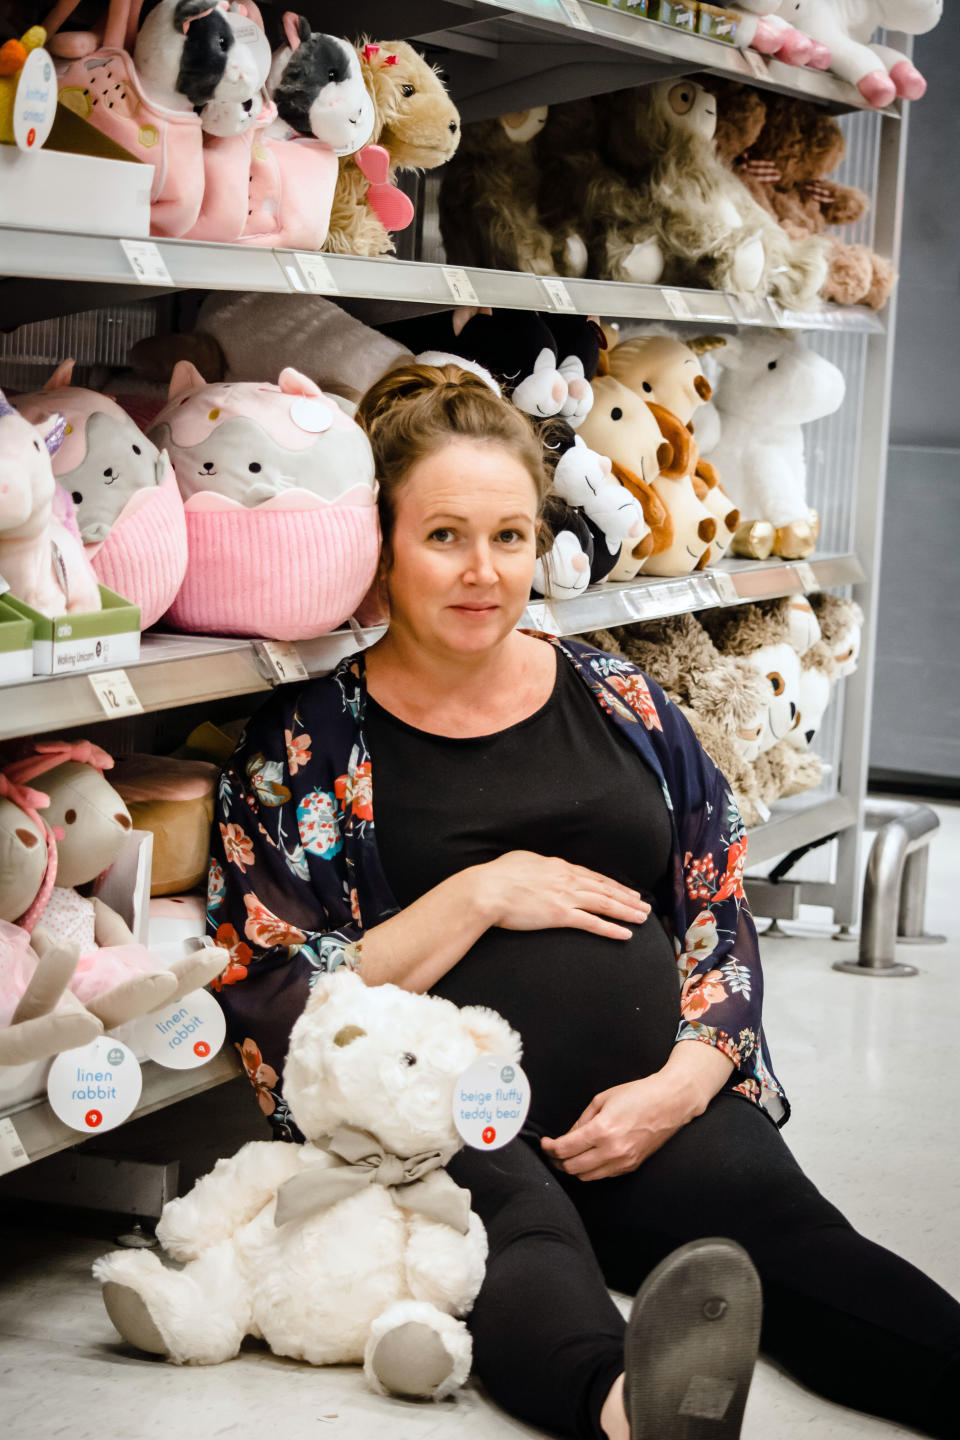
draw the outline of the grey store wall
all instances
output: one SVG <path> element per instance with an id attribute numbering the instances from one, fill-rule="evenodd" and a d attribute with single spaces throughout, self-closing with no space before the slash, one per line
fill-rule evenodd
<path id="1" fill-rule="evenodd" d="M 960 429 L 960 101 L 956 81 L 960 57 L 960 9 L 953 0 L 936 30 L 916 41 L 914 58 L 930 84 L 926 97 L 911 107 L 892 399 L 891 431 L 879 596 L 877 662 L 870 760 L 873 783 L 960 791 Z"/>

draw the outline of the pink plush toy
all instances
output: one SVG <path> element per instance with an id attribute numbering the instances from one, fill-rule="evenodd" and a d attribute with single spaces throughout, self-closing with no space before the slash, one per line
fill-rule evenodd
<path id="1" fill-rule="evenodd" d="M 315 383 L 291 368 L 281 372 L 278 385 L 247 383 L 207 384 L 192 364 L 183 360 L 173 370 L 169 402 L 152 427 L 150 437 L 169 451 L 185 503 L 190 558 L 184 584 L 170 612 L 170 620 L 182 629 L 294 640 L 319 634 L 344 622 L 359 603 L 374 578 L 379 544 L 373 458 L 365 433 Z"/>
<path id="2" fill-rule="evenodd" d="M 54 514 L 55 480 L 50 460 L 63 440 L 66 426 L 61 415 L 50 415 L 42 425 L 35 426 L 13 409 L 0 390 L 0 573 L 13 595 L 47 616 L 101 609 L 101 601 L 96 578 L 75 534 Z"/>
<path id="3" fill-rule="evenodd" d="M 58 412 L 66 421 L 66 436 L 51 463 L 59 484 L 71 495 L 88 558 L 99 581 L 140 606 L 142 628 L 147 629 L 167 611 L 182 583 L 187 567 L 187 537 L 182 501 L 169 458 L 148 439 L 115 400 L 85 388 L 70 385 L 74 362 L 69 358 L 58 367 L 41 391 L 16 398 L 16 409 L 36 424 Z"/>
<path id="4" fill-rule="evenodd" d="M 103 774 L 114 765 L 112 758 L 90 741 L 38 743 L 35 753 L 5 768 L 6 791 L 33 782 L 42 799 L 28 818 L 42 819 L 48 842 L 54 840 L 40 890 L 19 920 L 30 935 L 34 951 L 42 959 L 50 952 L 73 946 L 77 959 L 68 986 L 75 997 L 107 1030 L 208 983 L 223 967 L 224 957 L 220 950 L 205 948 L 163 967 L 145 947 L 135 942 L 123 918 L 98 898 L 83 897 L 75 887 L 95 881 L 114 863 L 133 824 L 126 806 Z"/>

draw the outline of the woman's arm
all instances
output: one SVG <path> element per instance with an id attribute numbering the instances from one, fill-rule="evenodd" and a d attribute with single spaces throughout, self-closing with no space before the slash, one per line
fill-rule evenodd
<path id="1" fill-rule="evenodd" d="M 467 868 L 439 884 L 403 910 L 364 933 L 359 958 L 360 973 L 369 986 L 390 982 L 409 990 L 426 991 L 449 971 L 491 925 L 514 930 L 577 928 L 614 939 L 630 939 L 631 931 L 616 919 L 638 924 L 646 920 L 651 906 L 634 890 L 584 867 L 525 851 L 512 851 L 492 862 Z"/>

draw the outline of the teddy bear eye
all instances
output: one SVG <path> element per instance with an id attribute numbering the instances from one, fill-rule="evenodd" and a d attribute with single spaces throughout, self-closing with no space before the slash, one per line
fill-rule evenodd
<path id="1" fill-rule="evenodd" d="M 401 93 L 408 98 L 415 93 L 415 87 L 411 84 L 408 83 L 401 86 Z"/>
<path id="2" fill-rule="evenodd" d="M 258 462 L 253 462 L 249 464 L 248 468 L 251 473 L 260 473 L 262 469 L 262 465 Z"/>
<path id="3" fill-rule="evenodd" d="M 610 413 L 612 420 L 617 421 L 622 418 L 623 412 L 620 407 L 614 407 Z"/>
<path id="4" fill-rule="evenodd" d="M 683 85 L 677 85 L 669 93 L 669 103 L 674 112 L 678 115 L 688 114 L 694 103 L 695 93 L 691 87 Z"/>
<path id="5" fill-rule="evenodd" d="M 768 362 L 767 368 L 771 371 L 776 370 L 778 362 L 775 360 L 771 360 L 773 361 Z"/>
<path id="6" fill-rule="evenodd" d="M 72 825 L 77 820 L 77 814 L 75 809 L 70 808 L 65 812 L 64 819 L 67 825 Z"/>
<path id="7" fill-rule="evenodd" d="M 132 447 L 134 454 L 139 456 L 142 452 L 140 447 L 135 444 Z"/>
<path id="8" fill-rule="evenodd" d="M 646 381 L 642 381 L 642 388 L 645 393 L 652 393 L 652 385 Z"/>
<path id="9" fill-rule="evenodd" d="M 401 1057 L 401 1062 L 406 1066 L 414 1066 L 417 1062 L 417 1057 L 413 1054 L 409 1052 L 405 1052 Z"/>
<path id="10" fill-rule="evenodd" d="M 83 497 L 80 492 L 74 491 L 76 492 L 72 492 L 72 496 L 73 502 L 77 505 L 83 504 Z"/>

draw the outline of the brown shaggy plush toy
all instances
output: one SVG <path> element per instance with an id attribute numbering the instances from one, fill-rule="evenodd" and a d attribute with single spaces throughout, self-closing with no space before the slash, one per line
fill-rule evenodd
<path id="1" fill-rule="evenodd" d="M 571 273 L 566 267 L 568 254 L 579 245 L 586 249 L 585 273 L 593 278 L 656 283 L 664 271 L 664 253 L 657 235 L 651 199 L 646 190 L 633 186 L 612 161 L 604 142 L 603 116 L 600 97 L 591 97 L 552 107 L 536 148 L 539 165 L 538 214 L 553 239 L 554 259 L 559 274 Z"/>
<path id="2" fill-rule="evenodd" d="M 723 163 L 715 150 L 716 98 L 691 80 L 665 80 L 644 88 L 598 97 L 603 117 L 603 141 L 607 157 L 623 178 L 625 186 L 648 203 L 665 257 L 663 281 L 732 291 L 741 297 L 770 296 L 791 310 L 809 308 L 826 278 L 825 244 L 817 236 L 791 239 Z"/>
<path id="3" fill-rule="evenodd" d="M 562 244 L 559 271 L 554 256 L 554 237 L 541 221 L 536 204 L 541 172 L 538 161 L 538 138 L 548 120 L 548 108 L 544 106 L 466 125 L 457 154 L 445 171 L 439 195 L 439 222 L 447 259 L 458 264 L 532 272 L 538 274 L 583 274 L 586 264 L 586 253 L 580 236 L 571 230 L 565 250 Z"/>
<path id="4" fill-rule="evenodd" d="M 414 48 L 402 40 L 358 47 L 363 77 L 374 104 L 375 124 L 371 143 L 386 147 L 390 158 L 388 172 L 381 184 L 392 184 L 398 170 L 432 169 L 447 162 L 455 154 L 460 136 L 460 117 L 438 74 Z M 369 197 L 371 183 L 354 155 L 341 158 L 327 239 L 322 249 L 328 252 L 374 256 L 391 253 L 395 249 L 390 233 L 371 205 Z"/>
<path id="5" fill-rule="evenodd" d="M 717 98 L 720 151 L 758 203 L 765 208 L 791 237 L 828 234 L 828 275 L 820 293 L 823 298 L 841 304 L 861 303 L 880 310 L 886 303 L 897 279 L 892 264 L 865 245 L 847 242 L 828 233 L 828 227 L 852 225 L 865 216 L 870 203 L 864 191 L 827 179 L 843 160 L 846 144 L 839 122 L 816 106 L 792 97 L 770 94 L 761 99 L 748 86 L 704 76 L 705 85 Z M 766 113 L 760 130 L 755 125 L 759 105 Z"/>

